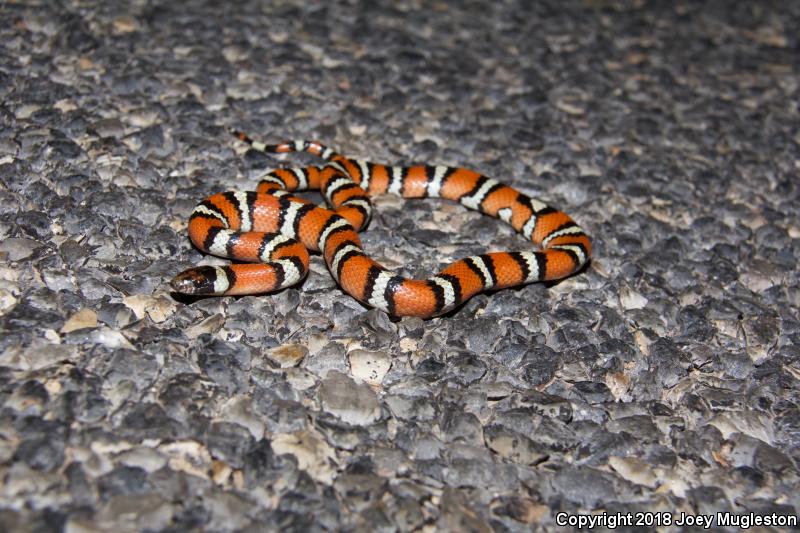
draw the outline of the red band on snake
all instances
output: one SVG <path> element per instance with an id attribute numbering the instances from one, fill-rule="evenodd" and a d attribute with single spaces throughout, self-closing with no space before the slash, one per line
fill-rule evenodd
<path id="1" fill-rule="evenodd" d="M 591 240 L 568 215 L 495 180 L 466 168 L 441 166 L 389 166 L 348 158 L 316 142 L 294 141 L 269 146 L 253 140 L 243 133 L 232 130 L 233 135 L 257 150 L 270 153 L 309 152 L 327 161 L 323 166 L 274 170 L 263 176 L 256 192 L 233 191 L 212 195 L 201 202 L 191 214 L 188 230 L 191 241 L 204 252 L 249 263 L 218 267 L 204 266 L 183 271 L 170 282 L 176 292 L 197 295 L 240 295 L 272 292 L 297 283 L 309 272 L 309 251 L 321 251 L 330 271 L 343 290 L 361 302 L 396 316 L 434 317 L 454 308 L 481 291 L 518 286 L 533 282 L 563 279 L 584 267 L 591 254 Z M 364 252 L 357 232 L 368 224 L 372 207 L 368 196 L 387 192 L 407 198 L 437 197 L 457 201 L 465 206 L 509 223 L 515 230 L 541 248 L 537 251 L 495 252 L 459 259 L 428 280 L 406 279 L 382 267 Z M 290 190 L 320 190 L 333 209 L 326 209 L 290 194 Z"/>

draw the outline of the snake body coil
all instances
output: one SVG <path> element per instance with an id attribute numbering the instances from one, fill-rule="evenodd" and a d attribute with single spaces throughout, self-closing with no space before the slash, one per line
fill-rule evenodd
<path id="1" fill-rule="evenodd" d="M 451 309 L 483 290 L 511 287 L 532 282 L 561 279 L 581 269 L 591 254 L 591 240 L 568 215 L 493 179 L 462 167 L 432 166 L 393 167 L 345 157 L 316 142 L 294 141 L 273 145 L 262 144 L 237 131 L 232 131 L 240 140 L 261 151 L 270 153 L 309 152 L 327 161 L 323 166 L 274 170 L 263 176 L 256 192 L 235 191 L 215 194 L 202 201 L 191 214 L 188 230 L 192 243 L 204 252 L 249 263 L 218 267 L 204 266 L 183 271 L 171 281 L 172 288 L 179 293 L 202 295 L 239 295 L 269 292 L 293 285 L 308 273 L 309 251 L 321 251 L 332 275 L 346 292 L 362 302 L 396 316 L 433 317 Z M 357 233 L 369 223 L 372 208 L 368 196 L 387 192 L 406 198 L 438 197 L 456 201 L 469 208 L 503 220 L 542 249 L 535 251 L 489 253 L 460 259 L 425 281 L 397 276 L 370 258 L 363 250 Z M 325 209 L 289 193 L 305 189 L 319 189 L 334 209 Z"/>

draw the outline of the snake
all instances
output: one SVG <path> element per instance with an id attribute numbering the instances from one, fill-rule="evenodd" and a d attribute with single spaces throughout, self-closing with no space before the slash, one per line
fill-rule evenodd
<path id="1" fill-rule="evenodd" d="M 426 319 L 447 313 L 480 292 L 515 287 L 534 282 L 559 280 L 580 271 L 591 257 L 591 240 L 567 214 L 494 179 L 467 168 L 438 165 L 390 166 L 347 157 L 316 141 L 297 140 L 266 144 L 230 127 L 230 133 L 256 151 L 278 154 L 305 152 L 319 157 L 324 164 L 299 168 L 278 168 L 263 175 L 255 191 L 231 191 L 214 194 L 201 201 L 189 216 L 188 231 L 191 242 L 203 252 L 241 262 L 223 266 L 197 266 L 181 272 L 169 283 L 175 292 L 190 295 L 246 295 L 273 292 L 299 283 L 309 271 L 309 252 L 320 252 L 339 287 L 359 302 L 381 310 L 394 317 L 414 316 Z M 429 279 L 409 279 L 384 268 L 364 251 L 358 233 L 368 225 L 373 213 L 369 196 L 388 193 L 407 198 L 440 198 L 455 201 L 470 209 L 503 220 L 539 248 L 529 251 L 490 252 L 457 260 Z M 300 190 L 319 190 L 331 209 L 291 194 Z"/>

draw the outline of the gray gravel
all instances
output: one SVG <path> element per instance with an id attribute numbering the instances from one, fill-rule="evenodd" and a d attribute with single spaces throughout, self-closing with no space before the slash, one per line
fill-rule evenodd
<path id="1" fill-rule="evenodd" d="M 800 257 L 800 79 L 798 72 L 800 4 L 793 2 L 408 2 L 403 9 L 390 2 L 65 2 L 0 3 L 0 521 L 4 531 L 521 531 L 558 529 L 559 514 L 661 512 L 660 519 L 723 512 L 794 517 L 800 508 L 797 465 L 800 460 L 800 295 L 797 264 Z M 351 155 L 388 163 L 434 163 L 469 166 L 549 201 L 570 213 L 593 236 L 594 258 L 586 271 L 560 283 L 480 295 L 444 318 L 397 321 L 362 306 L 338 289 L 318 255 L 304 284 L 273 295 L 192 300 L 171 295 L 166 283 L 178 270 L 212 260 L 191 247 L 184 229 L 194 203 L 217 191 L 252 188 L 261 172 L 312 160 L 251 153 L 225 133 L 224 126 L 238 127 L 265 141 L 315 137 Z M 363 242 L 384 265 L 421 277 L 466 254 L 527 246 L 505 226 L 455 205 L 382 197 Z"/>

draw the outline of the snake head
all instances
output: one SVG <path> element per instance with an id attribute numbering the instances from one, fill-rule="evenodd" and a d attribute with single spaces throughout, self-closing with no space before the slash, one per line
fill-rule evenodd
<path id="1" fill-rule="evenodd" d="M 179 293 L 190 295 L 211 295 L 220 293 L 217 281 L 220 277 L 220 273 L 218 268 L 210 266 L 202 266 L 189 269 L 182 272 L 175 277 L 170 281 L 170 285 L 173 290 Z"/>

